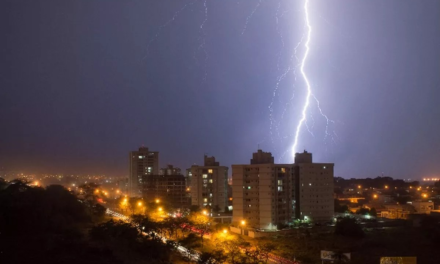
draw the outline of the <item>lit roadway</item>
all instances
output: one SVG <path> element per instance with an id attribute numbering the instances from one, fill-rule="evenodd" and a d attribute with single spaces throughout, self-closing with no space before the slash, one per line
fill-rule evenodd
<path id="1" fill-rule="evenodd" d="M 269 263 L 276 263 L 295 264 L 299 264 L 299 262 L 297 262 L 285 259 L 277 256 L 273 254 L 269 254 L 269 258 L 268 259 Z M 131 222 L 131 221 L 130 217 L 124 215 L 116 212 L 109 209 L 107 209 L 106 213 L 116 218 L 118 218 L 122 220 L 127 222 Z M 177 248 L 182 255 L 187 256 L 188 249 L 180 245 Z M 196 261 L 200 258 L 198 253 L 193 253 L 195 254 L 191 254 L 191 259 Z M 154 233 L 159 237 L 160 237 L 164 244 L 168 240 L 162 236 L 158 235 L 160 234 Z M 148 235 L 144 232 L 142 232 L 143 235 Z M 206 236 L 204 237 L 210 239 L 210 237 Z"/>
<path id="2" fill-rule="evenodd" d="M 109 209 L 108 210 L 107 208 L 106 213 L 116 218 L 118 218 L 126 222 L 131 222 L 131 221 L 130 217 L 126 216 L 116 212 Z M 188 253 L 188 249 L 180 245 L 178 245 L 177 249 L 182 255 L 186 257 Z M 195 254 L 191 254 L 191 259 L 197 261 L 199 258 L 199 254 L 197 253 L 193 253 Z M 165 237 L 159 235 L 159 234 L 156 233 L 154 234 L 161 238 L 162 242 L 166 244 L 167 240 Z M 145 236 L 148 235 L 144 232 L 141 233 Z"/>

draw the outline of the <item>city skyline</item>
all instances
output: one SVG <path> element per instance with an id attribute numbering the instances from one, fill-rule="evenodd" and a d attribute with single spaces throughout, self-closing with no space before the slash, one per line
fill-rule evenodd
<path id="1" fill-rule="evenodd" d="M 276 163 L 294 163 L 289 151 L 300 115 L 305 85 L 298 72 L 297 60 L 304 56 L 304 24 L 303 1 L 294 2 L 281 0 L 276 2 L 242 1 L 161 1 L 157 3 L 121 2 L 98 3 L 81 1 L 36 1 L 28 4 L 6 1 L 0 4 L 0 13 L 9 20 L 0 26 L 0 30 L 6 37 L 0 48 L 2 58 L 0 84 L 2 136 L 0 140 L 0 170 L 46 173 L 128 175 L 127 153 L 143 145 L 161 153 L 160 168 L 169 163 L 183 169 L 203 163 L 203 154 L 214 156 L 229 168 L 233 164 L 246 164 L 258 148 L 272 153 Z M 382 175 L 406 179 L 432 178 L 440 176 L 440 142 L 437 135 L 440 125 L 436 120 L 440 113 L 436 100 L 440 95 L 440 53 L 439 4 L 435 1 L 414 2 L 403 4 L 399 1 L 356 3 L 349 1 L 319 1 L 309 0 L 310 22 L 313 28 L 310 45 L 310 56 L 305 69 L 320 105 L 312 99 L 307 125 L 301 129 L 297 152 L 305 150 L 313 153 L 317 162 L 335 162 L 335 176 L 350 178 L 374 177 Z M 332 121 L 326 131 L 326 121 L 319 111 L 318 105 Z"/>

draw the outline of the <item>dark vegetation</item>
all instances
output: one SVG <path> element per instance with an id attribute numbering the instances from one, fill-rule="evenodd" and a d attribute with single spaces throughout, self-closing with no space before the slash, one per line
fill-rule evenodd
<path id="1" fill-rule="evenodd" d="M 32 186 L 19 180 L 8 182 L 0 179 L 0 263 L 103 263 L 170 263 L 172 246 L 151 238 L 142 236 L 138 229 L 127 223 L 110 221 L 105 216 L 105 207 L 96 202 L 92 194 L 95 186 L 90 186 L 89 194 L 80 199 L 60 185 L 52 185 L 45 188 Z"/>

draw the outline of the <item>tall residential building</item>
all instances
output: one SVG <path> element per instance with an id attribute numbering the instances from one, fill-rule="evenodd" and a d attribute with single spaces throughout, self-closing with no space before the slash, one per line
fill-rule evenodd
<path id="1" fill-rule="evenodd" d="M 220 212 L 223 212 L 228 204 L 228 195 L 227 191 L 228 179 L 228 167 L 220 166 L 219 162 L 215 162 L 215 157 L 207 157 L 205 154 L 204 159 L 204 166 L 193 165 L 190 172 L 191 184 L 191 195 L 192 205 L 196 205 L 202 208 L 208 206 L 213 209 L 219 209 Z"/>
<path id="2" fill-rule="evenodd" d="M 252 227 L 262 229 L 276 229 L 277 226 L 289 224 L 293 219 L 293 175 L 292 177 L 293 168 L 292 164 L 274 164 L 274 159 L 271 153 L 259 151 L 253 154 L 253 158 L 250 165 L 232 165 L 233 217 L 233 222 L 239 223 L 244 220 L 247 227 Z"/>
<path id="3" fill-rule="evenodd" d="M 174 165 L 167 165 L 167 167 L 165 168 L 161 168 L 159 171 L 159 175 L 181 175 L 181 169 L 173 166 Z"/>
<path id="4" fill-rule="evenodd" d="M 302 219 L 307 218 L 314 221 L 329 221 L 333 215 L 333 164 L 320 164 L 312 163 L 312 155 L 306 152 L 296 155 L 296 164 L 274 164 L 272 154 L 258 150 L 251 160 L 251 164 L 241 165 L 232 165 L 233 217 L 233 222 L 238 223 L 244 220 L 247 227 L 263 229 L 275 229 L 290 223 L 296 218 Z"/>
<path id="5" fill-rule="evenodd" d="M 142 196 L 142 188 L 143 176 L 148 175 L 159 175 L 159 152 L 155 151 L 151 151 L 146 147 L 141 147 L 136 151 L 131 151 L 129 154 L 129 177 L 128 181 L 129 193 L 130 196 Z"/>
<path id="6" fill-rule="evenodd" d="M 294 197 L 295 201 L 295 218 L 300 219 L 309 219 L 315 222 L 323 222 L 332 220 L 334 212 L 334 201 L 333 197 L 334 183 L 334 163 L 313 163 L 312 158 L 312 154 L 305 151 L 302 153 L 296 153 L 295 159 L 294 170 L 295 193 Z"/>
<path id="7" fill-rule="evenodd" d="M 143 184 L 142 195 L 145 200 L 149 202 L 155 201 L 156 199 L 160 199 L 162 201 L 175 208 L 188 208 L 190 205 L 189 193 L 186 186 L 185 180 L 185 176 L 180 173 L 180 169 L 172 166 L 168 164 L 167 168 L 161 169 L 162 174 L 158 175 L 143 175 Z"/>

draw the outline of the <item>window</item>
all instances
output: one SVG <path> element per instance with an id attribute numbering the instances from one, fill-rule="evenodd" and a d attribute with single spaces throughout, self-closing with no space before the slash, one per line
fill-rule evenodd
<path id="1" fill-rule="evenodd" d="M 140 156 L 137 158 L 142 159 L 143 159 L 143 156 Z"/>
<path id="2" fill-rule="evenodd" d="M 208 175 L 207 174 L 203 174 L 202 177 L 203 178 L 207 178 Z"/>
<path id="3" fill-rule="evenodd" d="M 204 202 L 207 202 L 207 198 L 204 198 Z"/>
<path id="4" fill-rule="evenodd" d="M 212 174 L 213 173 L 213 169 L 208 169 L 208 173 Z"/>
<path id="5" fill-rule="evenodd" d="M 285 173 L 286 171 L 286 169 L 285 168 L 281 168 L 281 173 Z"/>
<path id="6" fill-rule="evenodd" d="M 213 180 L 211 179 L 209 179 L 209 183 L 213 183 Z"/>
<path id="7" fill-rule="evenodd" d="M 251 189 L 251 186 L 248 186 L 247 189 Z"/>

